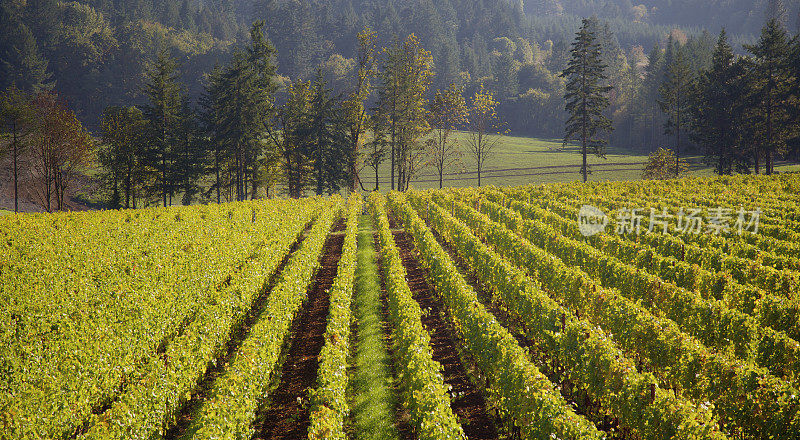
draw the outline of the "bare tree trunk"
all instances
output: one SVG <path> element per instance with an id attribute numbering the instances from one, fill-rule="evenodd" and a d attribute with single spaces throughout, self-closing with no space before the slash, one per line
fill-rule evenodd
<path id="1" fill-rule="evenodd" d="M 13 168 L 14 190 L 14 199 L 15 213 L 19 212 L 18 207 L 18 146 L 18 142 L 16 122 L 14 122 L 12 130 L 13 130 Z"/>
<path id="2" fill-rule="evenodd" d="M 680 156 L 681 138 L 680 112 L 680 106 L 678 109 L 676 121 L 677 121 L 676 127 L 677 139 L 676 151 L 675 174 L 676 179 L 679 175 L 679 160 Z"/>
<path id="3" fill-rule="evenodd" d="M 216 186 L 216 192 L 217 204 L 221 204 L 221 196 L 220 191 L 221 193 L 220 182 L 220 166 L 219 149 L 218 145 L 215 151 L 215 164 Z"/>

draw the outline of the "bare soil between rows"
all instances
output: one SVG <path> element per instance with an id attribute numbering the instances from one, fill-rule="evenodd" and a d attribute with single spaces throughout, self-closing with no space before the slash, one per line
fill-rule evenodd
<path id="1" fill-rule="evenodd" d="M 539 351 L 537 347 L 518 330 L 513 318 L 507 313 L 503 306 L 480 282 L 474 272 L 463 260 L 458 254 L 457 250 L 434 230 L 430 228 L 437 241 L 448 254 L 458 268 L 464 278 L 476 293 L 480 301 L 486 308 L 511 334 L 520 346 L 524 348 L 534 355 L 537 366 L 544 375 L 553 383 L 559 385 L 561 394 L 567 401 L 575 404 L 574 408 L 577 414 L 582 415 L 593 422 L 597 428 L 609 434 L 610 439 L 624 440 L 635 439 L 634 433 L 617 418 L 611 415 L 605 414 L 599 403 L 594 400 L 581 388 L 564 377 L 564 367 L 550 354 Z"/>
<path id="2" fill-rule="evenodd" d="M 334 227 L 334 233 L 329 234 L 323 248 L 320 267 L 309 290 L 305 306 L 294 329 L 291 344 L 282 367 L 279 385 L 270 395 L 264 408 L 259 411 L 255 422 L 256 434 L 253 439 L 273 440 L 278 439 L 297 439 L 306 437 L 309 424 L 309 392 L 316 384 L 319 356 L 324 343 L 324 332 L 326 331 L 329 306 L 329 291 L 338 272 L 338 266 L 344 242 L 344 236 L 341 232 L 345 227 L 344 219 L 340 219 Z"/>
<path id="3" fill-rule="evenodd" d="M 418 302 L 422 310 L 430 310 L 422 316 L 422 324 L 431 336 L 430 343 L 434 360 L 442 364 L 444 381 L 452 387 L 450 394 L 453 412 L 457 416 L 468 439 L 472 440 L 499 439 L 499 434 L 494 420 L 488 413 L 486 400 L 471 381 L 466 369 L 458 355 L 452 327 L 443 319 L 443 308 L 441 302 L 435 296 L 427 280 L 427 270 L 420 265 L 412 237 L 406 231 L 393 231 L 395 242 L 400 252 L 401 259 L 407 273 L 407 281 L 412 292 L 413 299 Z M 395 228 L 394 221 L 391 228 Z"/>
<path id="4" fill-rule="evenodd" d="M 225 371 L 228 364 L 233 358 L 249 335 L 252 327 L 258 321 L 266 306 L 268 298 L 290 258 L 296 251 L 305 238 L 305 234 L 310 230 L 312 223 L 309 223 L 301 236 L 292 245 L 266 283 L 261 293 L 253 303 L 243 322 L 232 330 L 230 339 L 219 357 L 208 364 L 206 372 L 194 390 L 191 398 L 182 405 L 176 417 L 176 422 L 164 435 L 164 440 L 175 440 L 184 436 L 198 413 L 203 403 L 210 397 L 215 382 Z M 229 276 L 226 282 L 231 281 Z"/>

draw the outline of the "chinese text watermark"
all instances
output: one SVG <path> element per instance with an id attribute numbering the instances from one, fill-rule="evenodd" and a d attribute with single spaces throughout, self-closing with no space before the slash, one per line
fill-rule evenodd
<path id="1" fill-rule="evenodd" d="M 599 208 L 589 205 L 583 205 L 580 209 L 578 215 L 578 223 L 580 232 L 585 236 L 591 236 L 605 231 L 607 226 L 612 222 L 615 234 L 647 234 L 655 232 L 668 233 L 671 225 L 676 233 L 687 234 L 699 234 L 704 233 L 716 235 L 723 235 L 735 233 L 741 235 L 746 232 L 757 233 L 762 209 L 746 210 L 741 207 L 737 210 L 721 207 L 710 208 L 704 211 L 700 209 L 682 207 L 676 210 L 650 208 L 646 209 L 624 207 L 615 212 L 616 216 L 612 219 Z"/>

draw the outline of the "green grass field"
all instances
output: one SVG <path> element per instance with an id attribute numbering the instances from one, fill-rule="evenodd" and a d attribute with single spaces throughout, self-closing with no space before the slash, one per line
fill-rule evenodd
<path id="1" fill-rule="evenodd" d="M 578 146 L 568 146 L 563 149 L 561 139 L 544 139 L 516 136 L 502 136 L 493 154 L 488 160 L 481 179 L 481 185 L 513 186 L 534 183 L 573 182 L 581 179 L 579 172 L 581 161 Z M 591 173 L 589 179 L 595 181 L 611 180 L 616 181 L 639 180 L 648 155 L 609 146 L 604 159 L 594 156 L 588 157 Z M 477 177 L 474 160 L 468 152 L 467 133 L 458 132 L 453 135 L 459 142 L 463 152 L 461 167 L 446 171 L 444 186 L 456 187 L 477 186 Z M 438 174 L 434 167 L 424 167 L 412 182 L 412 187 L 419 189 L 438 188 Z M 690 165 L 690 176 L 713 176 L 713 170 L 702 162 L 702 158 L 697 156 L 685 157 Z M 389 188 L 389 159 L 380 168 L 381 191 Z M 373 189 L 375 180 L 373 169 L 365 169 L 360 173 L 366 189 Z M 782 172 L 789 171 L 800 171 L 800 164 L 778 164 L 775 169 Z"/>

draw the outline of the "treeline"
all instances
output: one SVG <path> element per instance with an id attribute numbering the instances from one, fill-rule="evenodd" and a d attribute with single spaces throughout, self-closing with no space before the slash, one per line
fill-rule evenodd
<path id="1" fill-rule="evenodd" d="M 524 4 L 526 12 L 537 15 L 556 16 L 570 15 L 580 17 L 596 15 L 603 19 L 624 19 L 633 23 L 645 23 L 658 25 L 694 27 L 718 30 L 722 28 L 735 29 L 740 33 L 756 35 L 763 24 L 763 17 L 775 15 L 786 25 L 793 29 L 800 24 L 798 15 L 800 3 L 796 0 L 639 0 L 526 0 Z"/>
<path id="2" fill-rule="evenodd" d="M 357 35 L 365 26 L 375 30 L 378 45 L 389 46 L 397 35 L 415 34 L 434 59 L 431 82 L 433 89 L 444 89 L 452 83 L 462 86 L 467 94 L 473 94 L 482 86 L 493 92 L 500 104 L 498 111 L 513 133 L 550 137 L 559 137 L 565 116 L 561 99 L 564 83 L 557 76 L 565 68 L 566 55 L 575 30 L 580 24 L 578 2 L 563 2 L 563 12 L 547 14 L 548 7 L 531 8 L 536 2 L 465 0 L 417 0 L 406 2 L 391 0 L 261 0 L 245 1 L 219 0 L 85 0 L 69 2 L 54 0 L 29 0 L 25 2 L 0 2 L 0 90 L 13 83 L 29 94 L 39 89 L 57 89 L 87 126 L 97 130 L 103 110 L 110 105 L 144 105 L 148 97 L 142 92 L 146 75 L 143 67 L 165 46 L 182 65 L 181 76 L 187 98 L 195 104 L 204 92 L 204 76 L 217 64 L 228 63 L 236 49 L 247 41 L 250 23 L 264 19 L 267 37 L 277 49 L 278 97 L 283 100 L 292 81 L 314 79 L 320 69 L 333 94 L 345 93 L 356 68 Z M 619 16 L 604 14 L 602 22 L 608 33 L 608 53 L 614 53 L 613 77 L 623 78 L 641 69 L 645 50 L 657 44 L 662 47 L 674 26 L 647 19 L 635 19 L 622 9 Z M 690 40 L 701 42 L 709 54 L 714 38 L 704 38 L 699 27 L 684 29 Z M 627 111 L 626 101 L 620 101 L 620 112 Z"/>
<path id="3" fill-rule="evenodd" d="M 202 72 L 208 72 L 215 63 L 227 59 L 232 44 L 242 33 L 235 21 L 224 9 L 213 7 L 213 1 L 201 8 L 195 0 L 100 0 L 88 1 L 28 0 L 0 2 L 0 89 L 4 90 L 12 84 L 27 93 L 36 93 L 41 90 L 57 90 L 83 122 L 94 129 L 98 127 L 101 113 L 107 105 L 128 105 L 145 102 L 142 92 L 144 77 L 143 67 L 155 56 L 160 47 L 166 47 L 184 63 L 184 80 L 187 85 L 187 92 L 195 101 L 202 91 Z"/>
<path id="4" fill-rule="evenodd" d="M 496 111 L 498 104 L 491 92 L 481 87 L 467 100 L 462 87 L 452 84 L 444 90 L 430 91 L 434 59 L 414 34 L 379 49 L 375 32 L 367 28 L 357 36 L 357 62 L 346 93 L 334 94 L 320 70 L 312 81 L 296 80 L 286 85 L 286 96 L 280 103 L 276 98 L 280 78 L 276 72 L 276 50 L 266 37 L 262 21 L 252 25 L 249 44 L 236 50 L 228 63 L 216 66 L 210 73 L 199 106 L 192 106 L 180 78 L 181 65 L 163 48 L 147 66 L 143 91 L 148 103 L 141 107 L 108 106 L 103 112 L 98 133 L 101 142 L 81 144 L 81 157 L 66 154 L 68 169 L 63 166 L 47 175 L 73 173 L 93 158 L 99 166 L 109 208 L 134 208 L 157 203 L 164 206 L 209 201 L 229 201 L 283 194 L 291 197 L 336 193 L 345 188 L 351 191 L 379 189 L 378 169 L 388 163 L 392 188 L 404 190 L 423 167 L 434 167 L 441 178 L 448 169 L 466 164 L 462 157 L 469 154 L 479 174 L 496 144 L 501 127 Z M 40 125 L 40 101 L 47 98 L 66 106 L 53 92 L 26 93 L 12 86 L 4 93 L 0 124 L 9 141 L 4 145 L 14 154 L 14 179 L 29 180 L 37 176 L 35 148 L 47 135 L 47 127 Z M 451 135 L 458 128 L 470 133 L 463 147 L 455 143 Z M 59 148 L 70 152 L 72 137 L 60 136 Z M 361 180 L 359 176 L 375 173 L 374 186 Z M 72 112 L 68 114 L 78 133 L 85 133 Z M 62 201 L 65 190 L 55 181 L 56 192 Z M 61 201 L 55 207 L 42 203 L 48 211 L 65 207 Z"/>
<path id="5" fill-rule="evenodd" d="M 737 172 L 773 173 L 776 160 L 799 159 L 800 137 L 800 39 L 791 37 L 778 18 L 767 20 L 756 43 L 745 47 L 747 54 L 736 56 L 724 30 L 720 33 L 709 60 L 703 63 L 694 63 L 687 45 L 671 38 L 664 53 L 657 50 L 651 53 L 638 98 L 638 109 L 631 112 L 626 123 L 635 128 L 637 124 L 659 126 L 670 139 L 666 144 L 673 147 L 678 157 L 687 148 L 697 147 L 719 175 Z"/>
<path id="6" fill-rule="evenodd" d="M 562 76 L 568 79 L 564 95 L 565 109 L 570 116 L 566 123 L 565 143 L 570 140 L 580 140 L 584 159 L 582 171 L 585 182 L 587 178 L 586 153 L 603 156 L 607 139 L 602 133 L 615 130 L 618 146 L 626 136 L 629 143 L 649 144 L 653 151 L 669 144 L 674 155 L 673 177 L 680 175 L 682 154 L 688 149 L 699 149 L 717 174 L 775 172 L 775 160 L 800 159 L 800 36 L 791 37 L 779 18 L 771 18 L 766 22 L 756 43 L 745 47 L 747 55 L 736 56 L 723 28 L 708 57 L 697 57 L 704 54 L 693 41 L 683 38 L 677 32 L 670 35 L 666 49 L 654 48 L 647 58 L 643 73 L 634 72 L 621 82 L 615 76 L 613 50 L 610 55 L 604 29 L 591 19 L 585 19 L 572 46 L 570 60 Z"/>

